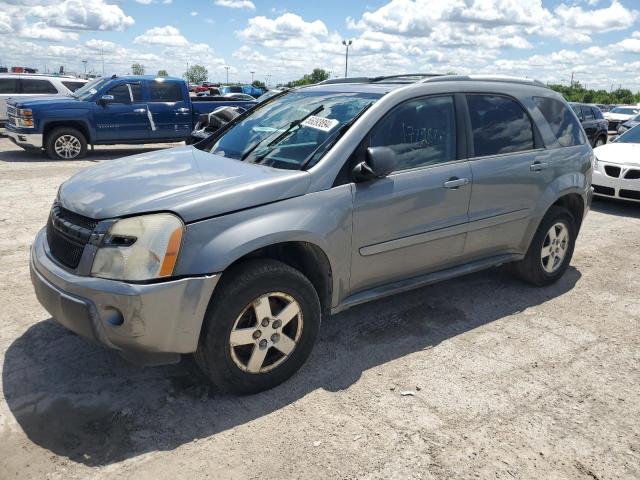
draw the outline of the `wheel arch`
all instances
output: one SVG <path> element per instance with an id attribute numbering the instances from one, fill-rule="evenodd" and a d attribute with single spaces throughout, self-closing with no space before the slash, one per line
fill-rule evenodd
<path id="1" fill-rule="evenodd" d="M 43 144 L 46 144 L 48 137 L 54 129 L 59 128 L 72 128 L 76 129 L 82 133 L 85 137 L 87 144 L 92 144 L 91 131 L 88 125 L 85 121 L 81 120 L 53 120 L 45 124 L 43 130 Z"/>

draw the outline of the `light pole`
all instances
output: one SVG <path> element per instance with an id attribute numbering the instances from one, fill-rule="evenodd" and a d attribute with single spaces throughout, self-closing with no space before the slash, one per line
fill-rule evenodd
<path id="1" fill-rule="evenodd" d="M 228 66 L 223 67 L 225 68 L 226 72 L 226 82 L 228 85 L 229 81 L 229 71 L 230 67 Z"/>
<path id="2" fill-rule="evenodd" d="M 85 60 L 82 60 L 82 61 L 84 68 L 84 75 L 86 79 L 86 72 L 87 62 L 89 61 Z"/>
<path id="3" fill-rule="evenodd" d="M 347 77 L 348 73 L 348 58 L 349 46 L 353 44 L 352 40 L 343 40 L 342 43 L 346 48 L 345 59 L 345 78 Z"/>
<path id="4" fill-rule="evenodd" d="M 253 84 L 255 71 L 250 71 L 251 75 L 251 84 Z"/>

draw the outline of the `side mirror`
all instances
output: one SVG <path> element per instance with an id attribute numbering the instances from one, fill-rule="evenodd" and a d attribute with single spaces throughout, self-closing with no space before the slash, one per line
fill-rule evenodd
<path id="1" fill-rule="evenodd" d="M 352 171 L 353 176 L 355 181 L 364 181 L 373 179 L 386 177 L 396 169 L 398 163 L 396 154 L 390 147 L 368 147 L 366 153 L 366 157 L 365 161 L 358 163 Z"/>
<path id="2" fill-rule="evenodd" d="M 114 96 L 112 95 L 102 95 L 102 96 L 98 101 L 99 104 L 104 105 L 109 104 L 107 103 L 113 102 L 114 98 Z"/>

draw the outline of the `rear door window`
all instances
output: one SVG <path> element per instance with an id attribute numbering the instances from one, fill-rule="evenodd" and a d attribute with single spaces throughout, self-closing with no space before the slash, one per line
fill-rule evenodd
<path id="1" fill-rule="evenodd" d="M 595 117 L 595 118 L 599 120 L 604 119 L 602 112 L 599 108 L 593 107 L 592 108 L 593 113 Z"/>
<path id="2" fill-rule="evenodd" d="M 20 80 L 21 88 L 21 93 L 26 94 L 57 94 L 58 92 L 54 85 L 50 81 L 42 79 L 26 79 L 24 78 Z"/>
<path id="3" fill-rule="evenodd" d="M 151 81 L 153 82 L 149 82 L 150 94 L 150 102 L 156 102 L 171 103 L 178 102 L 183 100 L 183 93 L 180 84 L 177 82 Z"/>
<path id="4" fill-rule="evenodd" d="M 17 79 L 9 78 L 0 79 L 0 94 L 14 94 L 18 93 L 18 84 Z"/>
<path id="5" fill-rule="evenodd" d="M 595 118 L 593 112 L 591 108 L 586 106 L 582 106 L 583 118 L 586 121 L 594 120 Z"/>
<path id="6" fill-rule="evenodd" d="M 534 102 L 546 120 L 561 146 L 565 147 L 570 146 L 583 144 L 585 140 L 581 126 L 576 120 L 567 107 L 566 104 L 558 100 L 546 97 L 533 97 Z"/>
<path id="7" fill-rule="evenodd" d="M 474 154 L 478 157 L 520 152 L 534 149 L 534 140 L 533 127 L 529 116 L 518 102 L 511 98 L 499 95 L 469 94 L 467 98 L 473 136 Z"/>

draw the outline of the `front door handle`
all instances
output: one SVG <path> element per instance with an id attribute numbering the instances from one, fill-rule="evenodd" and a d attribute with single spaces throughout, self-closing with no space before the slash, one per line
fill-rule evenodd
<path id="1" fill-rule="evenodd" d="M 139 109 L 134 109 L 134 113 L 140 114 L 144 114 L 148 111 L 146 109 L 142 108 L 137 108 Z"/>
<path id="2" fill-rule="evenodd" d="M 452 177 L 447 181 L 443 183 L 443 187 L 449 189 L 456 189 L 469 183 L 471 181 L 467 178 L 462 178 Z"/>
<path id="3" fill-rule="evenodd" d="M 175 111 L 175 112 L 180 113 L 188 113 L 189 111 L 189 109 L 187 108 L 180 108 L 176 110 Z"/>
<path id="4" fill-rule="evenodd" d="M 530 170 L 536 172 L 541 171 L 548 168 L 550 166 L 549 163 L 537 161 L 530 165 Z"/>

